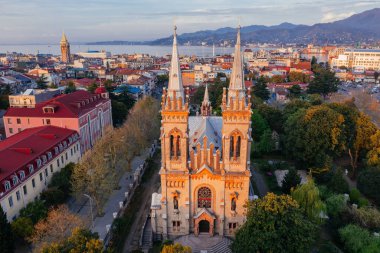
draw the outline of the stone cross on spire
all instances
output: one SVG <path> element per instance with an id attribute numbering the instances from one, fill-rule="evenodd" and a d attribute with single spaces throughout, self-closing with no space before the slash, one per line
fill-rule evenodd
<path id="1" fill-rule="evenodd" d="M 179 57 L 177 45 L 177 36 L 176 32 L 177 28 L 178 27 L 174 26 L 173 45 L 171 63 L 169 77 L 168 94 L 172 99 L 175 92 L 176 94 L 176 98 L 180 97 L 184 100 L 184 90 L 182 82 L 182 78 L 179 60 Z"/>
<path id="2" fill-rule="evenodd" d="M 235 47 L 234 56 L 234 60 L 233 64 L 231 77 L 229 87 L 229 97 L 241 97 L 244 92 L 245 88 L 244 81 L 243 64 L 241 52 L 241 44 L 240 33 L 241 27 L 239 26 L 237 30 L 237 39 Z"/>

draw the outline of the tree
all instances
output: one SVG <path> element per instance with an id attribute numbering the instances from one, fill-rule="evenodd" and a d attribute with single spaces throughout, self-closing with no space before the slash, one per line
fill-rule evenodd
<path id="1" fill-rule="evenodd" d="M 348 209 L 348 213 L 351 215 L 350 220 L 354 223 L 362 227 L 370 230 L 375 231 L 379 228 L 380 228 L 380 213 L 376 208 L 372 207 L 363 207 L 359 208 L 353 207 Z"/>
<path id="2" fill-rule="evenodd" d="M 20 210 L 20 217 L 27 217 L 31 219 L 34 225 L 35 224 L 38 222 L 38 221 L 47 217 L 48 211 L 43 201 L 41 200 L 34 200 L 36 201 L 31 202 L 24 208 Z"/>
<path id="3" fill-rule="evenodd" d="M 269 192 L 264 198 L 248 202 L 247 220 L 237 232 L 236 237 L 231 246 L 232 252 L 276 252 L 280 253 L 291 252 L 295 253 L 300 252 L 308 252 L 311 246 L 314 241 L 317 229 L 316 225 L 306 218 L 298 207 L 298 203 L 288 195 L 283 195 L 279 196 Z"/>
<path id="4" fill-rule="evenodd" d="M 349 186 L 346 180 L 344 179 L 343 172 L 341 169 L 338 169 L 329 173 L 333 174 L 332 175 L 328 183 L 328 186 L 330 190 L 336 193 L 343 194 L 345 194 L 349 192 Z"/>
<path id="5" fill-rule="evenodd" d="M 367 164 L 370 166 L 375 166 L 380 165 L 380 130 L 376 130 L 376 133 L 371 136 L 370 139 L 370 149 L 367 154 Z"/>
<path id="6" fill-rule="evenodd" d="M 55 187 L 62 191 L 64 194 L 65 198 L 69 197 L 72 191 L 71 178 L 75 165 L 74 163 L 70 163 L 60 170 L 60 171 L 53 174 L 49 187 Z"/>
<path id="7" fill-rule="evenodd" d="M 331 216 L 333 218 L 337 217 L 344 209 L 345 211 L 346 204 L 346 200 L 344 195 L 342 194 L 334 194 L 332 195 L 326 199 L 326 206 L 327 214 Z"/>
<path id="8" fill-rule="evenodd" d="M 315 76 L 313 80 L 309 84 L 307 92 L 311 94 L 318 94 L 322 95 L 324 99 L 330 94 L 337 91 L 338 89 L 339 79 L 335 77 L 335 73 L 327 69 L 322 68 L 315 72 Z"/>
<path id="9" fill-rule="evenodd" d="M 344 246 L 348 253 L 355 253 L 359 252 L 368 253 L 374 253 L 379 252 L 380 244 L 380 238 L 371 235 L 369 231 L 356 225 L 350 224 L 343 228 L 339 229 L 339 233 Z"/>
<path id="10" fill-rule="evenodd" d="M 25 239 L 29 237 L 33 234 L 34 228 L 33 223 L 31 219 L 27 217 L 20 217 L 11 223 L 12 230 L 14 235 L 21 239 Z"/>
<path id="11" fill-rule="evenodd" d="M 172 244 L 164 245 L 162 249 L 161 253 L 191 253 L 192 251 L 191 247 L 187 246 L 184 246 L 178 243 L 174 243 L 176 244 Z"/>
<path id="12" fill-rule="evenodd" d="M 309 83 L 310 81 L 310 76 L 305 74 L 301 72 L 295 71 L 290 71 L 288 77 L 289 81 L 292 82 L 296 82 Z"/>
<path id="13" fill-rule="evenodd" d="M 252 136 L 253 140 L 257 142 L 260 141 L 260 138 L 267 129 L 269 129 L 269 126 L 267 122 L 262 116 L 257 109 L 254 109 L 252 112 L 251 121 L 253 126 L 255 126 L 255 131 L 252 131 Z"/>
<path id="14" fill-rule="evenodd" d="M 341 142 L 342 126 L 344 119 L 342 115 L 323 105 L 319 106 L 314 106 L 307 109 L 299 109 L 288 117 L 285 123 L 285 131 L 284 144 L 286 153 L 294 159 L 295 159 L 298 165 L 307 168 L 310 166 L 320 167 L 325 165 L 327 160 L 335 155 L 340 154 L 344 147 L 343 143 Z"/>
<path id="15" fill-rule="evenodd" d="M 127 116 L 128 112 L 128 110 L 125 104 L 121 102 L 113 100 L 111 100 L 112 106 L 112 118 L 114 126 L 119 126 L 123 123 Z"/>
<path id="16" fill-rule="evenodd" d="M 279 75 L 274 75 L 273 77 L 272 75 L 271 82 L 274 83 L 283 83 L 285 82 L 285 78 L 283 76 Z"/>
<path id="17" fill-rule="evenodd" d="M 65 196 L 64 192 L 63 192 L 59 189 L 56 187 L 49 187 L 41 193 L 40 198 L 40 199 L 44 201 L 46 206 L 50 207 L 52 206 L 56 206 L 64 203 L 66 199 Z"/>
<path id="18" fill-rule="evenodd" d="M 300 207 L 303 212 L 308 218 L 317 222 L 321 222 L 321 214 L 325 212 L 325 206 L 320 197 L 319 191 L 311 177 L 310 177 L 306 183 L 295 188 L 291 193 L 292 198 L 296 200 L 300 206 Z"/>
<path id="19" fill-rule="evenodd" d="M 379 192 L 380 178 L 380 168 L 378 167 L 371 167 L 373 168 L 368 168 L 360 173 L 359 174 L 357 180 L 357 186 L 361 193 L 373 200 L 374 200 L 377 205 L 380 205 L 380 196 Z"/>
<path id="20" fill-rule="evenodd" d="M 257 144 L 257 149 L 258 153 L 268 153 L 274 150 L 275 145 L 274 141 L 272 137 L 272 132 L 270 129 L 266 129 L 260 138 L 260 140 Z"/>
<path id="21" fill-rule="evenodd" d="M 260 98 L 265 101 L 269 99 L 270 92 L 269 91 L 267 87 L 267 82 L 263 76 L 260 76 L 255 83 L 252 90 L 252 95 L 253 95 Z"/>
<path id="22" fill-rule="evenodd" d="M 67 94 L 75 92 L 77 90 L 75 84 L 71 81 L 69 81 L 66 88 L 65 89 L 65 94 Z"/>
<path id="23" fill-rule="evenodd" d="M 269 125 L 270 129 L 275 131 L 278 133 L 282 133 L 283 131 L 283 123 L 284 123 L 282 111 L 278 109 L 265 104 L 262 104 L 257 107 L 258 111 L 266 121 Z"/>
<path id="24" fill-rule="evenodd" d="M 44 75 L 46 74 L 42 74 L 39 79 L 38 79 L 36 83 L 37 83 L 37 88 L 40 89 L 45 89 L 47 88 L 48 80 L 47 76 Z"/>
<path id="25" fill-rule="evenodd" d="M 292 99 L 297 98 L 299 98 L 302 92 L 302 91 L 301 87 L 297 84 L 298 85 L 293 85 L 292 87 L 288 89 L 289 92 L 288 97 Z"/>
<path id="26" fill-rule="evenodd" d="M 99 239 L 97 234 L 93 233 L 89 230 L 80 228 L 74 228 L 72 233 L 70 237 L 63 241 L 59 242 L 54 242 L 48 245 L 44 246 L 41 252 L 44 253 L 60 252 L 61 253 L 89 253 L 87 252 L 96 253 L 100 253 L 104 252 L 103 249 L 103 243 Z"/>
<path id="27" fill-rule="evenodd" d="M 317 58 L 314 56 L 312 56 L 311 63 L 312 66 L 316 65 L 318 62 Z"/>
<path id="28" fill-rule="evenodd" d="M 80 227 L 80 228 L 84 226 L 84 223 L 80 217 L 70 212 L 66 205 L 62 205 L 50 210 L 46 219 L 39 221 L 35 226 L 33 235 L 29 238 L 36 248 L 39 248 L 43 245 L 49 244 L 62 241 L 69 237 L 72 232 L 74 228 Z"/>
<path id="29" fill-rule="evenodd" d="M 375 82 L 377 82 L 378 79 L 380 74 L 378 74 L 380 73 L 376 71 L 375 70 L 374 75 Z"/>
<path id="30" fill-rule="evenodd" d="M 372 122 L 369 117 L 361 113 L 360 113 L 355 123 L 355 130 L 353 134 L 354 138 L 351 145 L 349 146 L 348 151 L 351 160 L 351 164 L 353 171 L 353 176 L 356 177 L 357 170 L 357 165 L 359 157 L 361 151 L 366 150 L 371 150 L 371 137 L 378 131 L 376 126 Z"/>
<path id="31" fill-rule="evenodd" d="M 284 178 L 282 182 L 282 191 L 287 194 L 291 193 L 291 189 L 296 187 L 301 183 L 301 179 L 297 172 L 298 171 L 293 168 L 291 168 L 287 173 Z"/>
<path id="32" fill-rule="evenodd" d="M 87 87 L 87 91 L 91 93 L 94 93 L 97 88 L 99 87 L 97 83 L 96 82 L 95 80 L 91 85 Z"/>
<path id="33" fill-rule="evenodd" d="M 5 213 L 0 204 L 0 246 L 1 252 L 7 253 L 11 253 L 14 252 L 14 240 L 10 223 L 8 221 Z"/>

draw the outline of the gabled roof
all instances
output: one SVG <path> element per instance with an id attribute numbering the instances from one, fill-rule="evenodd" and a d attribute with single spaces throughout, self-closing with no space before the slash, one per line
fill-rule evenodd
<path id="1" fill-rule="evenodd" d="M 189 148 L 195 147 L 198 142 L 203 146 L 203 139 L 206 135 L 208 139 L 207 146 L 208 146 L 212 143 L 217 147 L 221 148 L 222 135 L 221 133 L 223 122 L 222 117 L 211 116 L 207 117 L 199 116 L 189 116 Z"/>
<path id="2" fill-rule="evenodd" d="M 81 90 L 68 94 L 64 94 L 46 101 L 36 104 L 35 108 L 9 108 L 6 113 L 4 117 L 38 117 L 61 118 L 77 118 L 82 115 L 95 108 L 99 104 L 103 103 L 109 100 L 109 99 L 102 98 L 99 94 L 93 94 L 86 91 Z M 56 107 L 55 113 L 44 113 L 43 108 L 46 106 Z"/>
<path id="3" fill-rule="evenodd" d="M 194 219 L 195 219 L 199 218 L 202 214 L 204 214 L 213 218 L 214 219 L 216 219 L 216 216 L 207 209 L 206 208 L 202 208 L 194 217 Z"/>

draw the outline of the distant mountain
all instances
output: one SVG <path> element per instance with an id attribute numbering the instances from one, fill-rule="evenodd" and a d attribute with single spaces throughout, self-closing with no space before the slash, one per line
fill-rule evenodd
<path id="1" fill-rule="evenodd" d="M 242 43 L 274 43 L 279 44 L 288 43 L 305 44 L 309 43 L 324 44 L 352 44 L 360 42 L 372 42 L 380 40 L 380 8 L 376 8 L 352 16 L 343 20 L 327 23 L 323 23 L 315 24 L 310 26 L 306 25 L 298 25 L 285 22 L 281 24 L 272 26 L 254 25 L 242 27 L 241 32 Z M 226 41 L 233 45 L 236 37 L 236 28 L 225 27 L 215 30 L 206 30 L 189 33 L 185 33 L 178 36 L 178 42 L 181 44 L 187 43 L 191 45 L 201 45 L 203 41 L 209 45 L 219 45 Z M 156 45 L 170 45 L 172 42 L 172 36 L 151 41 L 143 42 L 138 42 L 139 44 Z M 129 44 L 130 42 L 123 44 Z"/>

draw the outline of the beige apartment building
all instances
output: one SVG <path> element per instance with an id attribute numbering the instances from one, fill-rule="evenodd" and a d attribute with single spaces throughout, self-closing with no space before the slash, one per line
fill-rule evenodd
<path id="1" fill-rule="evenodd" d="M 363 70 L 361 71 L 370 70 L 380 71 L 380 49 L 348 49 L 343 52 L 345 53 L 340 54 L 336 57 L 331 59 L 331 67 L 334 68 L 345 67 L 352 70 Z"/>

